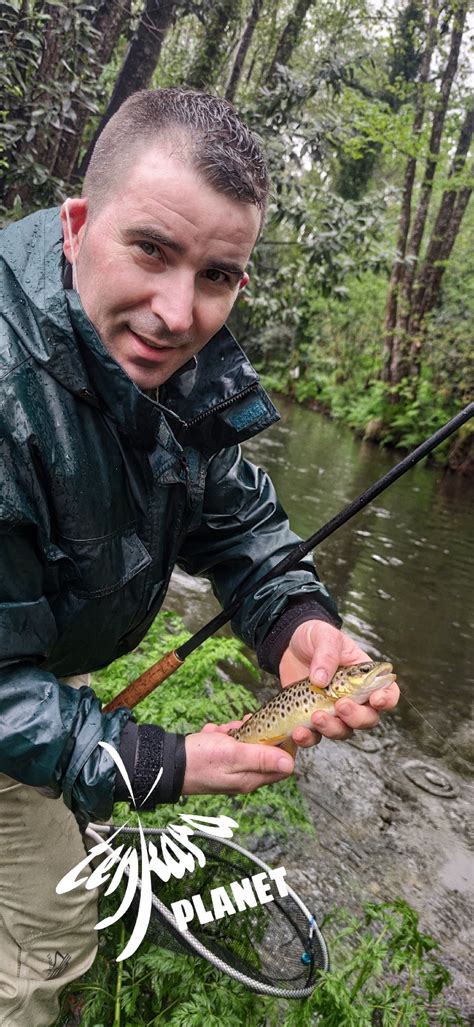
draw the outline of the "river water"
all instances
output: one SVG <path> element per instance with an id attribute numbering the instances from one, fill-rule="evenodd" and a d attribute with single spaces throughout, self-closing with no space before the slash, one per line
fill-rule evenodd
<path id="1" fill-rule="evenodd" d="M 319 574 L 337 601 L 346 628 L 372 656 L 392 659 L 404 695 L 394 717 L 406 743 L 417 754 L 455 751 L 457 735 L 462 735 L 463 765 L 466 770 L 466 721 L 470 714 L 474 680 L 474 608 L 472 583 L 474 576 L 474 535 L 473 530 L 474 486 L 461 477 L 424 463 L 412 469 L 320 546 L 314 556 Z M 277 399 L 282 421 L 244 445 L 245 456 L 268 469 L 295 531 L 303 537 L 309 536 L 399 460 L 402 455 L 359 440 L 349 429 L 319 413 Z M 206 583 L 177 572 L 173 579 L 166 606 L 180 613 L 190 631 L 196 630 L 219 609 Z"/>

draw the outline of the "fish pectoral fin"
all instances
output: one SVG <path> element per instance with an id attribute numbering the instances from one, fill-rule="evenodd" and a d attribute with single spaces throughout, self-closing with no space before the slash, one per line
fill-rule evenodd
<path id="1" fill-rule="evenodd" d="M 280 748 L 287 752 L 292 758 L 295 758 L 297 751 L 298 747 L 291 737 L 286 739 L 280 743 Z"/>
<path id="2" fill-rule="evenodd" d="M 257 739 L 258 744 L 272 745 L 279 746 L 283 747 L 284 742 L 287 740 L 287 735 L 283 734 L 262 738 Z"/>
<path id="3" fill-rule="evenodd" d="M 288 753 L 294 758 L 298 748 L 296 744 L 292 739 L 293 738 L 283 735 L 279 735 L 277 736 L 268 737 L 259 740 L 260 744 L 274 745 L 279 747 Z"/>

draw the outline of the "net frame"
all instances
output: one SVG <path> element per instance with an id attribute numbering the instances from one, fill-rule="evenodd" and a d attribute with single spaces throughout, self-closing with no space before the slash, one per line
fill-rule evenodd
<path id="1" fill-rule="evenodd" d="M 189 928 L 184 932 L 179 929 L 175 916 L 166 905 L 153 892 L 151 897 L 152 909 L 152 917 L 160 921 L 173 940 L 175 950 L 203 958 L 217 969 L 251 990 L 257 993 L 290 999 L 302 999 L 310 997 L 318 983 L 318 975 L 330 967 L 328 948 L 314 915 L 290 885 L 285 881 L 288 894 L 308 923 L 308 946 L 312 954 L 306 985 L 291 987 L 275 984 L 270 984 L 226 961 L 204 944 Z M 224 851 L 228 849 L 242 856 L 257 868 L 269 874 L 272 868 L 258 856 L 231 840 L 219 838 L 197 830 L 193 832 L 193 838 L 214 842 L 213 848 Z M 116 831 L 119 825 L 89 824 L 84 834 L 97 844 L 103 844 L 108 834 Z M 167 833 L 167 828 L 142 828 L 145 837 L 156 837 Z M 140 833 L 137 827 L 120 827 L 120 834 L 138 837 Z M 290 916 L 280 902 L 278 912 L 291 921 Z M 108 845 L 108 851 L 111 855 L 115 851 Z M 129 876 L 129 869 L 125 866 L 125 874 Z M 315 950 L 318 956 L 317 965 L 314 956 Z M 140 878 L 136 887 L 141 888 Z M 234 959 L 236 955 L 229 953 Z"/>

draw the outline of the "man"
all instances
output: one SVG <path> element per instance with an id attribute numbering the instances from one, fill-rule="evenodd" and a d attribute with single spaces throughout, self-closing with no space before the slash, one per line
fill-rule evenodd
<path id="1" fill-rule="evenodd" d="M 289 775 L 294 760 L 276 747 L 242 744 L 227 736 L 228 725 L 210 725 L 184 739 L 153 725 L 136 725 L 126 709 L 103 715 L 87 675 L 135 647 L 151 624 L 163 600 L 173 565 L 209 577 L 222 605 L 257 582 L 296 542 L 266 474 L 241 458 L 239 443 L 272 423 L 277 415 L 247 360 L 224 325 L 239 291 L 249 281 L 246 266 L 261 228 L 268 192 L 268 176 L 259 146 L 226 101 L 181 89 L 136 93 L 111 120 L 97 143 L 80 198 L 67 200 L 60 211 L 41 211 L 4 231 L 5 333 L 2 344 L 1 499 L 0 820 L 1 824 L 0 1025 L 50 1024 L 57 1013 L 57 990 L 86 970 L 94 958 L 96 910 L 92 896 L 81 889 L 59 897 L 53 891 L 61 876 L 84 856 L 76 820 L 109 818 L 115 800 L 127 798 L 108 752 L 97 744 L 104 739 L 120 750 L 139 803 L 163 767 L 162 779 L 145 808 L 177 800 L 180 794 L 246 792 Z M 233 628 L 257 652 L 261 665 L 279 674 L 283 685 L 309 674 L 316 683 L 326 684 L 338 665 L 365 660 L 366 654 L 342 632 L 335 607 L 308 558 L 302 568 L 264 586 L 243 602 Z M 395 684 L 361 708 L 350 702 L 339 703 L 336 717 L 314 716 L 314 732 L 299 728 L 292 736 L 299 746 L 311 745 L 321 737 L 346 738 L 353 728 L 374 726 L 379 708 L 397 703 Z"/>

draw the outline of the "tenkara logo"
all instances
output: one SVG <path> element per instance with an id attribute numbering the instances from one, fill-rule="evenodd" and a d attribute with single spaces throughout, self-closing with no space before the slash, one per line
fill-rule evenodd
<path id="1" fill-rule="evenodd" d="M 181 880 L 186 873 L 192 874 L 197 865 L 202 868 L 206 863 L 205 855 L 198 845 L 190 840 L 196 831 L 222 839 L 231 839 L 238 822 L 225 815 L 214 817 L 178 814 L 184 824 L 170 824 L 160 837 L 161 856 L 152 840 L 147 843 L 139 818 L 140 854 L 134 846 L 112 848 L 111 843 L 125 824 L 103 842 L 97 844 L 89 851 L 88 855 L 61 879 L 56 888 L 59 895 L 81 887 L 91 890 L 105 885 L 113 875 L 104 893 L 107 897 L 114 893 L 126 875 L 127 881 L 123 898 L 115 914 L 105 918 L 96 925 L 96 930 L 104 929 L 119 920 L 129 909 L 138 888 L 140 893 L 136 920 L 130 939 L 116 961 L 120 961 L 134 954 L 146 935 L 152 910 L 152 873 L 165 883 L 172 877 Z M 171 907 L 178 928 L 184 932 L 195 917 L 204 924 L 274 900 L 270 881 L 274 882 L 280 896 L 289 895 L 285 881 L 286 869 L 280 867 L 211 890 L 209 896 L 212 909 L 207 909 L 200 894 L 172 902 Z M 133 804 L 137 808 L 128 774 L 119 753 L 109 743 L 99 742 L 101 746 L 108 751 L 124 780 Z M 143 803 L 147 800 L 159 781 L 163 772 L 161 768 Z M 88 876 L 80 876 L 93 862 L 94 867 Z"/>

